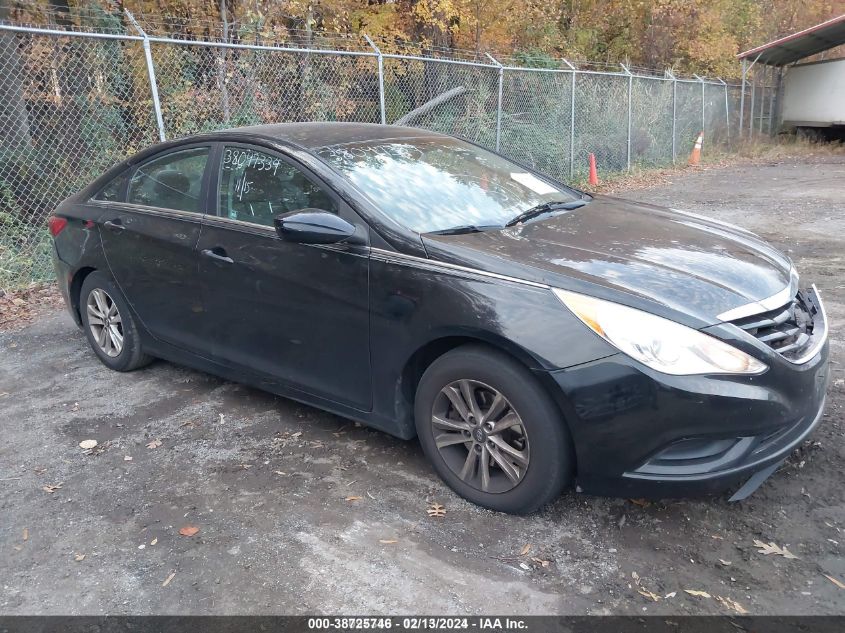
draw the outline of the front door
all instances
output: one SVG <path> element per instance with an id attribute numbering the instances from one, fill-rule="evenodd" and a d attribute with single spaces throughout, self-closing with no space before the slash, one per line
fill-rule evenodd
<path id="1" fill-rule="evenodd" d="M 104 203 L 99 228 L 106 259 L 112 275 L 143 325 L 154 337 L 183 348 L 198 351 L 201 342 L 196 335 L 196 324 L 201 306 L 198 278 L 198 258 L 195 248 L 200 235 L 202 217 L 206 210 L 207 192 L 207 169 L 210 152 L 210 145 L 181 148 L 157 156 L 138 166 L 130 174 L 124 201 Z"/>
<path id="2" fill-rule="evenodd" d="M 218 193 L 218 216 L 207 215 L 198 247 L 204 307 L 203 335 L 214 358 L 229 365 L 276 379 L 295 389 L 365 411 L 371 408 L 369 341 L 368 247 L 359 244 L 309 245 L 281 241 L 272 225 L 276 215 L 304 208 L 317 208 L 333 212 L 364 228 L 363 222 L 329 188 L 285 156 L 252 146 L 228 145 L 223 148 L 215 180 Z"/>

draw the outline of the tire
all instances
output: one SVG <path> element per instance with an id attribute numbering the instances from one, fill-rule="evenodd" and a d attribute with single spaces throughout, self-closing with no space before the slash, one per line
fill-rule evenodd
<path id="1" fill-rule="evenodd" d="M 104 365 L 116 371 L 127 372 L 149 364 L 153 359 L 142 351 L 138 330 L 128 305 L 119 289 L 109 276 L 99 271 L 91 272 L 85 279 L 80 290 L 79 306 L 84 332 L 93 351 Z M 104 308 L 109 314 L 109 327 L 101 325 Z"/>
<path id="2" fill-rule="evenodd" d="M 423 450 L 436 472 L 452 490 L 469 501 L 490 509 L 513 514 L 526 514 L 536 510 L 557 497 L 571 484 L 574 463 L 572 442 L 559 409 L 529 370 L 504 353 L 479 345 L 460 346 L 438 358 L 425 371 L 418 385 L 415 402 L 415 424 Z M 475 412 L 471 412 L 468 398 L 475 400 Z M 482 476 L 486 460 L 488 477 Z M 461 414 L 461 402 L 467 415 Z"/>

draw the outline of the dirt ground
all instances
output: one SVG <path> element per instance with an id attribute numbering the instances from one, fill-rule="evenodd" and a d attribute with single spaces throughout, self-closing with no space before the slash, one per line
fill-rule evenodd
<path id="1" fill-rule="evenodd" d="M 94 357 L 68 315 L 52 310 L 21 331 L 0 333 L 0 614 L 221 614 L 388 613 L 641 614 L 736 613 L 739 608 L 757 614 L 845 614 L 845 592 L 824 574 L 845 583 L 845 480 L 843 434 L 845 395 L 845 157 L 685 172 L 659 188 L 633 191 L 629 196 L 736 222 L 762 235 L 792 255 L 804 281 L 818 284 L 832 325 L 832 382 L 825 420 L 812 439 L 748 500 L 730 505 L 724 497 L 647 504 L 568 493 L 536 516 L 514 517 L 483 510 L 459 499 L 434 477 L 415 442 L 403 442 L 320 411 L 163 362 L 129 375 L 107 371 Z M 787 548 L 796 558 L 757 553 L 755 539 Z M 434 501 L 446 507 L 444 518 L 430 518 L 425 510 Z M 100 444 L 90 455 L 77 446 L 85 438 Z M 193 537 L 178 534 L 185 525 L 200 528 Z M 705 591 L 710 597 L 690 595 L 685 590 Z"/>

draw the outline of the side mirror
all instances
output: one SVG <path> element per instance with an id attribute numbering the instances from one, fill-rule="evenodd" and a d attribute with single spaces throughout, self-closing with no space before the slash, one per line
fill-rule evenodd
<path id="1" fill-rule="evenodd" d="M 276 230 L 281 239 L 292 242 L 310 244 L 329 244 L 336 243 L 349 238 L 355 234 L 355 226 L 333 213 L 319 209 L 307 208 L 275 216 L 274 223 Z"/>

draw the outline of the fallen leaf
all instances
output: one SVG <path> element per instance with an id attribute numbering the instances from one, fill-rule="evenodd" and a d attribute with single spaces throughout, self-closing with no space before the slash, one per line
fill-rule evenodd
<path id="1" fill-rule="evenodd" d="M 155 538 L 150 542 L 150 546 L 153 546 L 157 544 L 158 539 L 156 538 Z"/>
<path id="2" fill-rule="evenodd" d="M 674 591 L 669 593 L 664 596 L 664 599 L 674 598 L 677 594 L 678 593 Z"/>
<path id="3" fill-rule="evenodd" d="M 86 556 L 85 554 L 81 553 L 76 553 L 74 557 L 75 562 L 80 562 L 84 560 Z"/>
<path id="4" fill-rule="evenodd" d="M 356 501 L 361 500 L 364 498 L 360 496 L 347 496 L 345 500 L 348 502 L 352 502 Z"/>
<path id="5" fill-rule="evenodd" d="M 702 597 L 707 598 L 711 598 L 710 594 L 704 591 L 684 589 L 684 591 L 690 595 Z"/>
<path id="6" fill-rule="evenodd" d="M 166 579 L 162 584 L 162 587 L 166 587 L 172 580 L 175 576 L 175 572 L 172 572 Z"/>
<path id="7" fill-rule="evenodd" d="M 286 475 L 287 473 L 283 471 L 277 470 L 272 472 L 275 474 L 278 475 Z"/>
<path id="8" fill-rule="evenodd" d="M 826 578 L 831 582 L 841 589 L 845 589 L 845 583 L 843 583 L 837 579 L 829 575 L 825 574 L 823 574 L 825 578 Z"/>
<path id="9" fill-rule="evenodd" d="M 29 537 L 29 535 L 28 528 L 24 528 L 23 531 L 23 541 L 27 541 Z"/>
<path id="10" fill-rule="evenodd" d="M 649 590 L 643 587 L 637 587 L 637 592 L 641 595 L 650 599 L 655 602 L 660 601 L 660 596 L 655 594 Z"/>
<path id="11" fill-rule="evenodd" d="M 392 539 L 383 539 L 378 541 L 380 542 L 378 543 L 385 544 L 393 544 L 398 543 L 398 540 Z"/>
<path id="12" fill-rule="evenodd" d="M 126 455 L 124 457 L 124 461 L 131 461 L 133 460 L 132 456 Z"/>
<path id="13" fill-rule="evenodd" d="M 97 440 L 91 439 L 87 439 L 89 440 L 84 440 L 79 443 L 79 447 L 83 449 L 88 450 L 95 448 L 98 444 Z"/>
<path id="14" fill-rule="evenodd" d="M 186 526 L 179 529 L 179 534 L 183 536 L 192 537 L 200 531 L 199 528 L 192 526 Z"/>
<path id="15" fill-rule="evenodd" d="M 446 510 L 444 506 L 436 502 L 429 505 L 427 512 L 430 517 L 437 517 L 441 518 L 445 516 Z"/>
<path id="16" fill-rule="evenodd" d="M 530 558 L 534 563 L 538 564 L 544 568 L 549 566 L 550 562 L 550 561 L 534 557 Z"/>
<path id="17" fill-rule="evenodd" d="M 733 563 L 731 561 L 727 561 L 722 559 L 719 559 L 719 562 L 724 566 L 729 566 Z"/>
<path id="18" fill-rule="evenodd" d="M 716 600 L 724 606 L 735 611 L 740 614 L 747 614 L 748 612 L 744 607 L 737 602 L 729 598 L 722 597 L 720 596 L 716 596 Z"/>
<path id="19" fill-rule="evenodd" d="M 528 554 L 528 553 L 531 549 L 531 544 L 529 543 L 530 544 L 525 544 L 521 551 L 520 552 L 520 556 L 524 556 Z"/>
<path id="20" fill-rule="evenodd" d="M 62 488 L 63 482 L 58 483 L 50 485 L 46 485 L 41 488 L 46 492 L 51 494 L 58 490 Z"/>
<path id="21" fill-rule="evenodd" d="M 154 449 L 159 447 L 162 445 L 162 441 L 158 439 L 154 439 L 145 446 L 149 449 Z"/>
<path id="22" fill-rule="evenodd" d="M 641 507 L 646 508 L 650 506 L 651 504 L 652 503 L 645 499 L 629 499 L 630 502 Z"/>
<path id="23" fill-rule="evenodd" d="M 710 536 L 712 537 L 710 538 L 720 540 L 724 540 L 724 537 L 723 537 L 719 535 L 714 535 L 716 534 Z"/>
<path id="24" fill-rule="evenodd" d="M 754 546 L 758 548 L 757 552 L 765 555 L 776 554 L 788 559 L 798 559 L 798 557 L 793 554 L 786 548 L 782 548 L 778 546 L 773 542 L 767 544 L 755 539 L 754 542 Z"/>
<path id="25" fill-rule="evenodd" d="M 639 574 L 635 571 L 632 571 L 631 576 L 632 578 L 635 582 L 635 584 L 639 585 L 640 578 Z"/>

